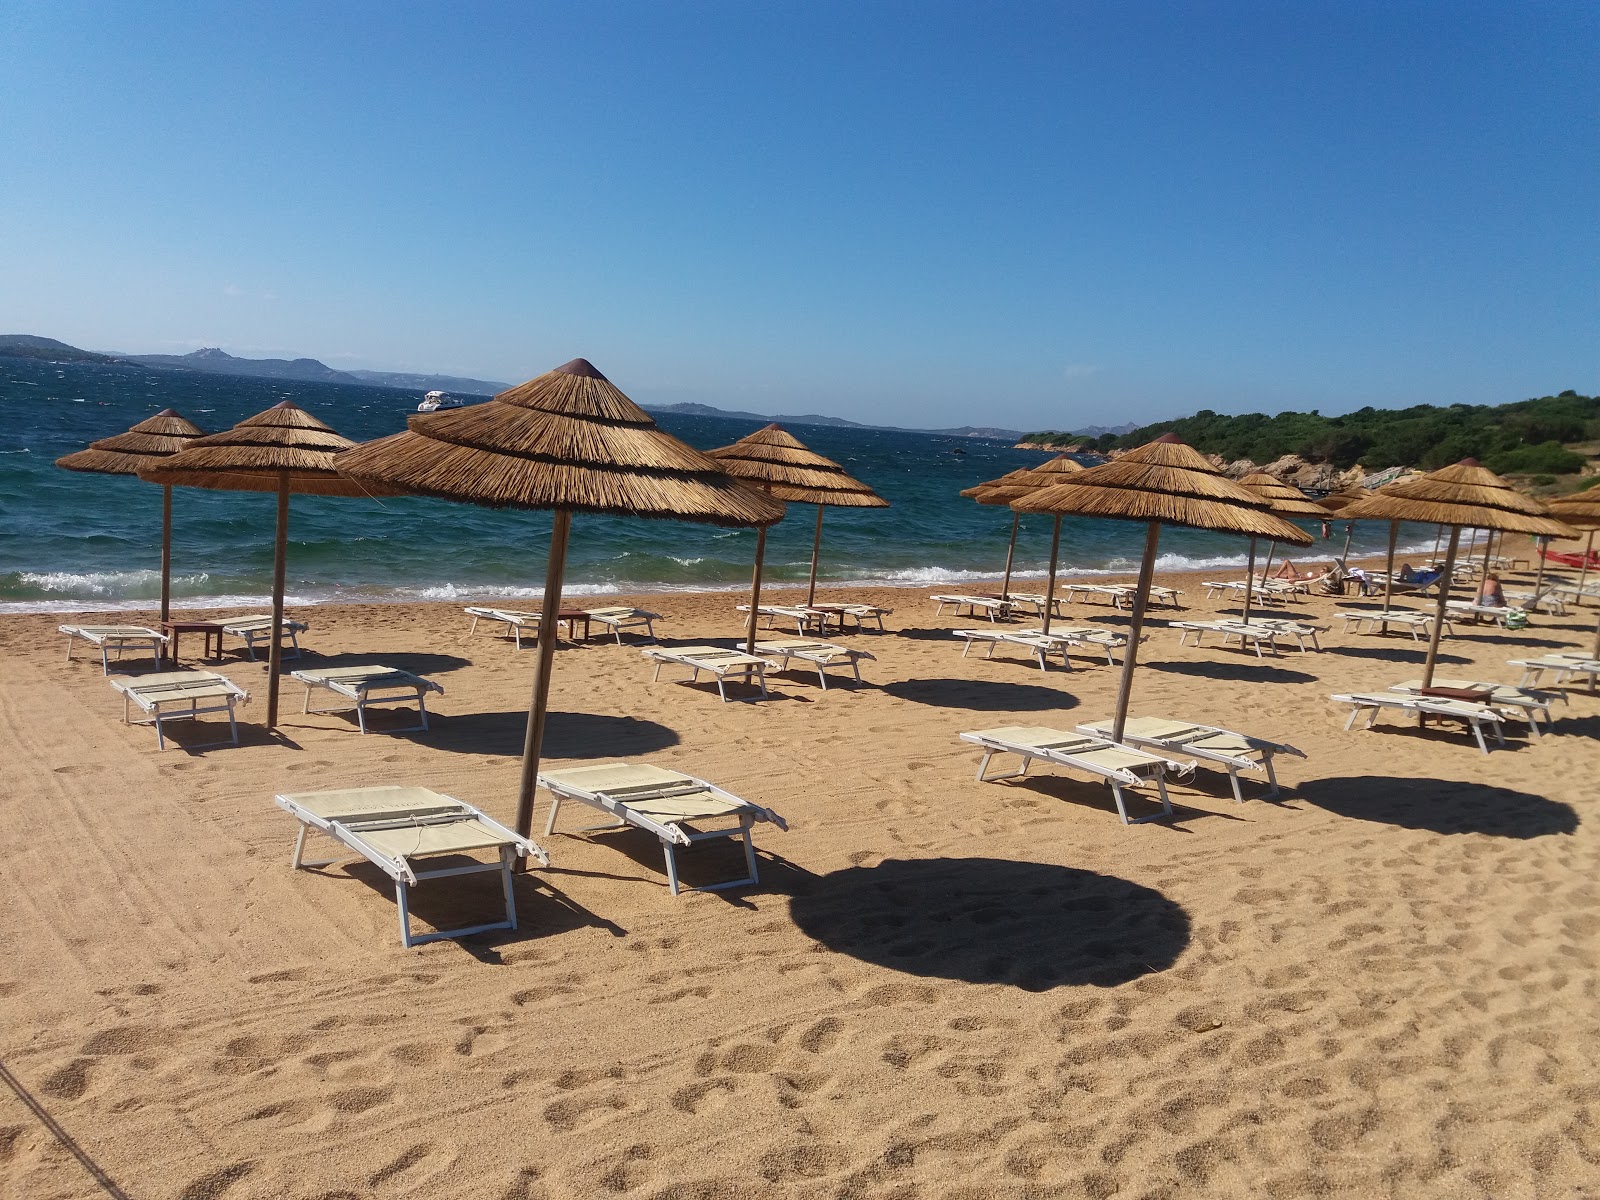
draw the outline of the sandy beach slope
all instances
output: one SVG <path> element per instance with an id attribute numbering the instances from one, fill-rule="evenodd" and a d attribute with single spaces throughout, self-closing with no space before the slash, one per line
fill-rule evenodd
<path id="1" fill-rule="evenodd" d="M 1416 673 L 1423 649 L 1409 640 L 1329 632 L 1323 652 L 1263 659 L 1231 649 L 1182 647 L 1155 612 L 1132 710 L 1213 722 L 1298 745 L 1309 758 L 1282 760 L 1283 800 L 1237 804 L 1215 772 L 1176 784 L 1174 821 L 1123 828 L 1102 785 L 1048 768 L 1019 783 L 979 783 L 960 731 L 1010 724 L 1062 726 L 1110 716 L 1117 672 L 1088 656 L 1044 674 L 1022 655 L 963 658 L 925 591 L 852 592 L 895 609 L 888 631 L 844 638 L 874 654 L 863 686 L 819 690 L 812 675 L 777 675 L 769 702 L 720 704 L 710 683 L 654 682 L 638 648 L 599 639 L 559 649 L 547 753 L 551 766 L 638 758 L 698 773 L 786 816 L 791 830 L 761 829 L 762 885 L 736 893 L 667 896 L 657 845 L 637 833 L 550 837 L 554 866 L 519 878 L 520 931 L 402 949 L 387 881 L 362 863 L 292 873 L 293 822 L 271 803 L 274 793 L 393 782 L 427 785 L 511 818 L 532 659 L 445 604 L 310 608 L 307 664 L 376 659 L 429 674 L 445 686 L 432 733 L 359 735 L 343 715 L 300 716 L 298 685 L 286 685 L 281 741 L 263 735 L 264 671 L 233 653 L 219 669 L 255 693 L 239 749 L 158 752 L 150 729 L 126 726 L 97 661 L 64 662 L 56 615 L 0 618 L 0 1195 L 8 1197 L 262 1198 L 869 1197 L 1600 1197 L 1600 1012 L 1597 980 L 1600 699 L 1574 689 L 1552 736 L 1535 741 L 1513 720 L 1507 748 L 1483 756 L 1460 729 L 1346 731 L 1329 692 L 1380 688 Z M 1593 643 L 1593 608 L 1516 631 L 1466 626 L 1443 647 L 1442 674 L 1516 681 L 1507 659 Z M 734 594 L 648 596 L 669 642 L 737 636 Z M 418 888 L 415 915 L 426 926 L 495 911 L 497 882 L 481 875 Z M 726 844 L 683 856 L 689 883 L 738 865 Z M 1126 615 L 1079 602 L 1071 619 L 1125 628 Z M 1224 610 L 1183 578 L 1189 616 Z M 1317 597 L 1295 610 L 1324 614 L 1362 601 Z"/>

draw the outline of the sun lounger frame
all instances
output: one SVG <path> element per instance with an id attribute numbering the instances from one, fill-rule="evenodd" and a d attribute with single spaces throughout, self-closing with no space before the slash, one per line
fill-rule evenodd
<path id="1" fill-rule="evenodd" d="M 855 682 L 859 684 L 862 680 L 859 663 L 863 659 L 875 661 L 875 656 L 867 652 L 823 641 L 804 639 L 757 642 L 754 647 L 756 653 L 777 660 L 778 671 L 787 671 L 791 657 L 810 664 L 817 670 L 821 688 L 826 692 L 828 685 L 825 667 L 844 664 L 853 671 Z"/>
<path id="2" fill-rule="evenodd" d="M 1367 632 L 1362 626 L 1371 623 L 1379 634 L 1385 633 L 1389 624 L 1408 630 L 1415 641 L 1425 640 L 1430 626 L 1437 616 L 1433 613 L 1407 609 L 1392 609 L 1386 612 L 1380 610 L 1368 611 L 1337 611 L 1330 615 L 1344 621 L 1344 632 L 1348 633 L 1354 624 L 1357 633 Z M 1441 637 L 1454 636 L 1454 627 L 1448 616 L 1444 618 Z"/>
<path id="3" fill-rule="evenodd" d="M 965 615 L 974 618 L 985 614 L 993 622 L 1010 618 L 1012 605 L 1009 600 L 966 594 L 934 594 L 929 597 L 937 602 L 936 616 L 942 615 L 947 606 L 952 607 L 957 618 Z"/>
<path id="4" fill-rule="evenodd" d="M 146 676 L 112 680 L 113 687 L 123 696 L 123 723 L 153 725 L 158 736 L 158 750 L 165 750 L 164 722 L 179 720 L 197 720 L 202 714 L 226 713 L 230 729 L 230 739 L 186 747 L 192 750 L 239 744 L 235 708 L 236 703 L 249 701 L 249 693 L 222 675 L 207 671 L 177 671 Z M 150 716 L 136 719 L 130 717 L 130 701 Z M 170 704 L 188 706 L 175 712 L 163 707 Z M 220 701 L 201 708 L 202 700 Z"/>
<path id="5" fill-rule="evenodd" d="M 1491 707 L 1506 711 L 1519 711 L 1526 717 L 1532 737 L 1538 738 L 1545 732 L 1554 732 L 1553 702 L 1558 699 L 1570 705 L 1570 697 L 1563 692 L 1537 690 L 1489 681 L 1478 681 L 1435 677 L 1433 687 L 1488 691 L 1491 696 L 1485 703 Z M 1389 690 L 1405 695 L 1418 695 L 1419 680 L 1410 680 L 1390 686 Z M 1540 730 L 1538 718 L 1541 713 L 1550 729 Z"/>
<path id="6" fill-rule="evenodd" d="M 1203 764 L 1219 766 L 1227 771 L 1235 802 L 1244 803 L 1239 774 L 1243 770 L 1264 772 L 1267 782 L 1266 799 L 1275 798 L 1281 793 L 1273 762 L 1275 755 L 1284 754 L 1306 759 L 1305 753 L 1290 745 L 1256 738 L 1220 727 L 1188 722 L 1170 722 L 1185 727 L 1184 731 L 1161 735 L 1139 732 L 1136 727 L 1140 719 L 1136 718 L 1124 728 L 1123 743 L 1131 746 L 1192 755 Z M 1220 736 L 1243 740 L 1250 748 L 1241 752 L 1204 746 L 1205 739 Z M 1100 737 L 1108 736 L 1110 722 L 1082 723 L 1076 727 L 1079 731 Z"/>
<path id="7" fill-rule="evenodd" d="M 58 631 L 67 635 L 67 661 L 72 661 L 75 642 L 81 639 L 101 650 L 103 674 L 109 675 L 108 648 L 115 647 L 119 663 L 125 646 L 148 645 L 158 668 L 161 664 L 164 648 L 169 640 L 168 635 L 147 627 L 131 626 L 92 626 L 65 624 L 58 626 Z"/>
<path id="8" fill-rule="evenodd" d="M 697 683 L 699 671 L 706 671 L 714 677 L 722 702 L 728 702 L 724 682 L 729 675 L 742 674 L 746 683 L 750 683 L 753 674 L 762 699 L 769 698 L 764 672 L 771 663 L 770 659 L 722 647 L 702 646 L 681 648 L 650 647 L 640 653 L 654 661 L 655 667 L 652 682 L 658 682 L 663 665 L 673 664 L 688 667 L 692 673 L 687 683 Z M 754 696 L 738 698 L 742 700 L 755 700 Z"/>
<path id="9" fill-rule="evenodd" d="M 303 714 L 316 714 L 355 711 L 360 734 L 367 734 L 366 711 L 369 706 L 415 702 L 419 710 L 419 724 L 388 730 L 393 733 L 429 731 L 425 697 L 428 692 L 444 693 L 443 685 L 401 669 L 375 667 L 359 669 L 372 671 L 372 677 L 337 678 L 339 672 L 358 668 L 333 668 L 292 672 L 290 676 L 306 686 Z M 315 709 L 310 709 L 313 688 L 323 688 L 351 702 Z M 384 695 L 375 693 L 399 693 Z"/>
<path id="10" fill-rule="evenodd" d="M 1248 624 L 1227 620 L 1211 621 L 1168 621 L 1168 627 L 1180 631 L 1180 645 L 1187 645 L 1187 639 L 1191 633 L 1195 635 L 1195 644 L 1198 648 L 1202 643 L 1204 634 L 1208 632 L 1222 633 L 1224 646 L 1232 639 L 1237 639 L 1241 649 L 1253 649 L 1259 659 L 1263 657 L 1261 647 L 1264 642 L 1276 656 L 1280 656 L 1276 639 L 1281 631 L 1265 623 L 1255 622 Z"/>
<path id="11" fill-rule="evenodd" d="M 611 814 L 616 820 L 572 831 L 586 833 L 632 827 L 654 834 L 661 845 L 670 895 L 677 896 L 686 891 L 719 891 L 759 883 L 759 871 L 752 830 L 757 821 L 768 822 L 787 832 L 788 824 L 777 813 L 753 804 L 705 780 L 677 772 L 663 771 L 680 778 L 655 784 L 609 788 L 584 788 L 576 777 L 597 768 L 576 768 L 563 771 L 541 772 L 536 780 L 552 794 L 545 830 L 547 838 L 553 835 L 562 800 L 571 800 Z M 680 882 L 675 850 L 706 841 L 737 838 L 741 841 L 748 874 L 742 878 L 686 888 Z M 703 793 L 737 807 L 735 812 L 712 817 L 662 821 L 633 807 L 639 801 L 698 795 Z M 717 820 L 721 817 L 735 817 L 736 823 L 709 828 L 698 828 L 694 822 Z M 600 764 L 600 768 L 625 766 L 625 764 Z"/>
<path id="12" fill-rule="evenodd" d="M 250 660 L 256 661 L 255 645 L 258 639 L 270 645 L 271 629 L 271 616 L 267 615 L 239 618 L 218 622 L 222 634 L 243 639 Z M 284 652 L 283 657 L 301 657 L 301 651 L 298 641 L 298 632 L 308 630 L 307 623 L 285 617 L 279 630 L 288 636 L 292 653 Z"/>
<path id="13" fill-rule="evenodd" d="M 622 630 L 635 629 L 642 625 L 645 631 L 644 635 L 652 644 L 658 640 L 653 630 L 653 621 L 663 619 L 661 614 L 626 606 L 584 610 L 592 620 L 608 628 L 613 634 L 616 644 L 622 645 Z"/>
<path id="14" fill-rule="evenodd" d="M 1345 693 L 1332 695 L 1331 700 L 1352 706 L 1345 728 L 1349 732 L 1360 713 L 1365 712 L 1369 715 L 1365 727 L 1372 728 L 1380 712 L 1389 709 L 1417 714 L 1419 726 L 1425 725 L 1427 715 L 1447 716 L 1468 722 L 1482 754 L 1489 755 L 1489 749 L 1481 728 L 1487 723 L 1493 730 L 1499 745 L 1504 746 L 1503 719 L 1497 710 L 1488 705 L 1440 698 L 1418 696 L 1393 692 L 1382 693 Z"/>
<path id="15" fill-rule="evenodd" d="M 1589 680 L 1588 692 L 1594 693 L 1600 681 L 1600 659 L 1584 656 L 1553 653 L 1534 658 L 1519 660 L 1508 660 L 1508 665 L 1519 666 L 1524 669 L 1518 687 L 1538 686 L 1545 671 L 1556 671 L 1555 685 L 1560 685 L 1571 675 L 1587 675 Z"/>
<path id="16" fill-rule="evenodd" d="M 1046 637 L 1036 632 L 978 628 L 951 630 L 952 635 L 964 640 L 962 657 L 966 657 L 974 643 L 987 643 L 988 649 L 985 657 L 992 660 L 996 647 L 1002 643 L 1023 647 L 1035 657 L 1042 671 L 1047 671 L 1049 654 L 1059 654 L 1064 668 L 1069 671 L 1074 670 L 1067 656 L 1067 639 Z"/>
<path id="17" fill-rule="evenodd" d="M 1001 736 L 1005 729 L 960 733 L 961 740 L 980 746 L 984 752 L 975 777 L 980 782 L 1000 781 L 1025 777 L 1034 759 L 1085 772 L 1098 777 L 1111 788 L 1119 817 L 1124 825 L 1143 823 L 1169 817 L 1172 812 L 1165 776 L 1168 766 L 1181 774 L 1193 772 L 1196 762 L 1181 763 L 1103 738 L 1052 730 L 1060 738 L 1053 738 L 1051 743 L 1028 743 Z M 1129 818 L 1122 789 L 1153 781 L 1158 789 L 1161 811 L 1138 818 Z M 1126 765 L 1113 766 L 1094 762 L 1085 756 L 1105 750 L 1115 750 L 1138 757 L 1138 770 Z M 1022 760 L 1019 769 L 1002 774 L 987 774 L 990 763 L 996 754 L 1015 754 Z"/>
<path id="18" fill-rule="evenodd" d="M 394 881 L 401 943 L 407 948 L 437 940 L 453 939 L 483 932 L 518 928 L 511 870 L 516 856 L 530 857 L 548 867 L 549 856 L 541 847 L 501 824 L 476 807 L 442 793 L 432 793 L 437 802 L 405 810 L 381 810 L 335 818 L 318 814 L 305 803 L 323 793 L 297 793 L 275 795 L 274 802 L 301 822 L 291 860 L 292 869 L 334 865 L 340 858 L 308 862 L 302 858 L 307 834 L 314 829 L 341 843 L 382 870 Z M 501 875 L 506 919 L 414 936 L 410 928 L 409 888 L 425 880 L 498 871 Z M 362 839 L 363 833 L 416 826 L 458 823 L 475 820 L 501 839 L 495 861 L 431 869 L 418 868 L 410 856 L 388 855 Z M 382 793 L 390 788 L 350 789 Z M 465 854 L 465 850 L 442 853 Z"/>

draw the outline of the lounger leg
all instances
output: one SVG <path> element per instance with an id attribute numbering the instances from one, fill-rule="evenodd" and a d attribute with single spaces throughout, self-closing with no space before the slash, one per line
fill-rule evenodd
<path id="1" fill-rule="evenodd" d="M 414 945 L 409 926 L 408 888 L 404 880 L 396 880 L 396 891 L 399 925 L 403 947 L 409 948 Z"/>
<path id="2" fill-rule="evenodd" d="M 356 704 L 359 733 L 364 736 L 367 732 L 365 717 L 365 700 L 358 698 Z"/>
<path id="3" fill-rule="evenodd" d="M 658 682 L 661 669 L 664 664 L 663 660 L 657 659 L 655 662 L 655 670 L 652 678 L 652 682 Z"/>
<path id="4" fill-rule="evenodd" d="M 1268 798 L 1276 798 L 1280 792 L 1279 784 L 1276 778 L 1272 753 L 1268 750 L 1262 762 L 1267 775 L 1270 788 L 1266 794 Z"/>
<path id="5" fill-rule="evenodd" d="M 757 860 L 753 845 L 753 817 L 747 814 L 741 817 L 741 824 L 744 849 L 749 875 L 749 883 L 754 884 L 759 882 Z"/>
<path id="6" fill-rule="evenodd" d="M 109 675 L 109 665 L 107 657 L 107 648 L 103 643 L 101 647 L 102 654 L 103 674 Z"/>
<path id="7" fill-rule="evenodd" d="M 235 712 L 235 697 L 231 696 L 228 699 L 228 717 L 230 725 L 230 734 L 233 746 L 238 746 L 239 742 Z"/>
<path id="8" fill-rule="evenodd" d="M 512 868 L 515 855 L 511 846 L 500 847 L 502 884 L 506 907 L 506 919 L 508 927 L 513 930 L 518 929 L 513 886 Z"/>
<path id="9" fill-rule="evenodd" d="M 1481 751 L 1484 755 L 1488 755 L 1489 751 L 1485 740 L 1483 736 L 1481 722 L 1476 721 L 1472 721 L 1471 725 L 1473 732 Z"/>
<path id="10" fill-rule="evenodd" d="M 1361 706 L 1355 704 L 1351 709 L 1344 731 L 1350 731 L 1356 719 L 1362 711 Z"/>
<path id="11" fill-rule="evenodd" d="M 158 738 L 158 750 L 164 750 L 164 733 L 162 723 L 162 715 L 158 707 L 155 714 L 154 722 Z"/>
<path id="12" fill-rule="evenodd" d="M 1107 780 L 1113 792 L 1116 807 L 1122 823 L 1126 825 L 1131 824 L 1125 805 L 1121 785 L 1114 780 Z"/>
<path id="13" fill-rule="evenodd" d="M 552 800 L 545 831 L 546 838 L 552 836 L 559 811 L 561 800 L 559 793 L 551 792 Z"/>
<path id="14" fill-rule="evenodd" d="M 291 868 L 296 870 L 301 869 L 304 843 L 309 828 L 303 821 L 300 825 L 291 859 Z"/>
<path id="15" fill-rule="evenodd" d="M 827 683 L 824 666 L 820 662 L 817 666 L 821 690 L 825 692 L 827 689 Z M 763 685 L 764 683 L 764 675 L 763 677 Z"/>
<path id="16" fill-rule="evenodd" d="M 671 843 L 663 839 L 662 844 L 668 880 L 670 894 L 676 896 L 680 894 L 680 889 L 675 858 L 674 849 Z"/>
<path id="17" fill-rule="evenodd" d="M 721 700 L 725 703 L 727 702 L 724 680 L 722 674 L 718 673 L 715 678 Z M 691 682 L 696 682 L 699 674 L 697 669 Z"/>
<path id="18" fill-rule="evenodd" d="M 419 691 L 417 696 L 419 708 L 420 723 L 423 731 L 428 731 L 429 727 L 428 718 L 425 705 L 425 692 Z"/>

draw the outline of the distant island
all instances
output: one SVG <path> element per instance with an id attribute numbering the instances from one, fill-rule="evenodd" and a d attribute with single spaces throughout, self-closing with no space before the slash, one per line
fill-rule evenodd
<path id="1" fill-rule="evenodd" d="M 218 374 L 423 391 L 442 390 L 453 394 L 492 396 L 513 386 L 507 383 L 450 376 L 362 370 L 340 371 L 311 358 L 281 359 L 250 359 L 233 356 L 217 348 L 206 348 L 183 355 L 104 354 L 82 350 L 59 341 L 36 335 L 0 335 L 0 355 L 57 361 L 132 365 Z M 722 410 L 696 402 L 641 406 L 650 411 L 801 425 L 814 425 L 924 433 L 949 436 L 1014 440 L 1022 435 L 1017 430 L 970 426 L 927 430 L 868 424 L 820 414 L 770 416 L 751 412 Z"/>

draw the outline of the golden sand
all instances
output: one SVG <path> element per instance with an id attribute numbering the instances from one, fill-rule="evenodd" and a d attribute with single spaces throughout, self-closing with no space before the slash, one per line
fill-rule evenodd
<path id="1" fill-rule="evenodd" d="M 1021 653 L 963 657 L 925 591 L 852 591 L 894 609 L 889 631 L 842 639 L 872 652 L 864 685 L 819 688 L 810 672 L 774 675 L 770 701 L 720 704 L 711 683 L 655 682 L 635 640 L 562 646 L 556 658 L 547 764 L 643 759 L 704 776 L 787 817 L 789 832 L 758 826 L 762 884 L 730 893 L 667 894 L 658 845 L 640 833 L 541 836 L 555 863 L 518 879 L 519 931 L 402 949 L 388 880 L 362 862 L 292 873 L 293 821 L 271 803 L 274 793 L 394 782 L 434 787 L 511 819 L 533 657 L 442 604 L 305 609 L 307 665 L 378 659 L 444 683 L 431 733 L 358 735 L 347 716 L 299 714 L 299 685 L 285 682 L 281 741 L 262 732 L 264 670 L 232 653 L 219 669 L 253 692 L 240 748 L 185 752 L 216 731 L 185 732 L 162 754 L 149 728 L 129 727 L 96 659 L 64 663 L 57 615 L 0 618 L 0 1063 L 0 1196 L 23 1198 L 650 1197 L 1495 1197 L 1600 1197 L 1596 864 L 1600 699 L 1575 689 L 1547 739 L 1512 720 L 1508 748 L 1483 756 L 1460 728 L 1420 730 L 1396 720 L 1348 734 L 1329 692 L 1378 689 L 1416 674 L 1424 648 L 1406 638 L 1327 633 L 1322 652 L 1261 659 L 1234 649 L 1181 647 L 1155 611 L 1135 685 L 1133 712 L 1205 721 L 1297 745 L 1310 757 L 1280 760 L 1282 801 L 1234 803 L 1223 775 L 1205 771 L 1174 786 L 1175 820 L 1124 828 L 1102 784 L 1048 767 L 1017 783 L 980 783 L 960 731 L 1009 724 L 1071 726 L 1110 716 L 1118 671 L 1087 655 L 1044 673 Z M 1442 647 L 1441 674 L 1516 681 L 1505 660 L 1593 643 L 1593 608 L 1516 631 L 1466 626 Z M 735 594 L 644 596 L 668 642 L 737 637 Z M 493 917 L 499 882 L 483 874 L 415 889 L 419 925 Z M 681 855 L 689 884 L 738 868 L 738 852 L 724 842 Z M 1079 602 L 1070 619 L 1125 628 L 1127 615 Z M 1194 616 L 1220 611 L 1193 579 L 1176 579 Z M 1317 615 L 1362 602 L 1321 596 L 1290 610 Z"/>

